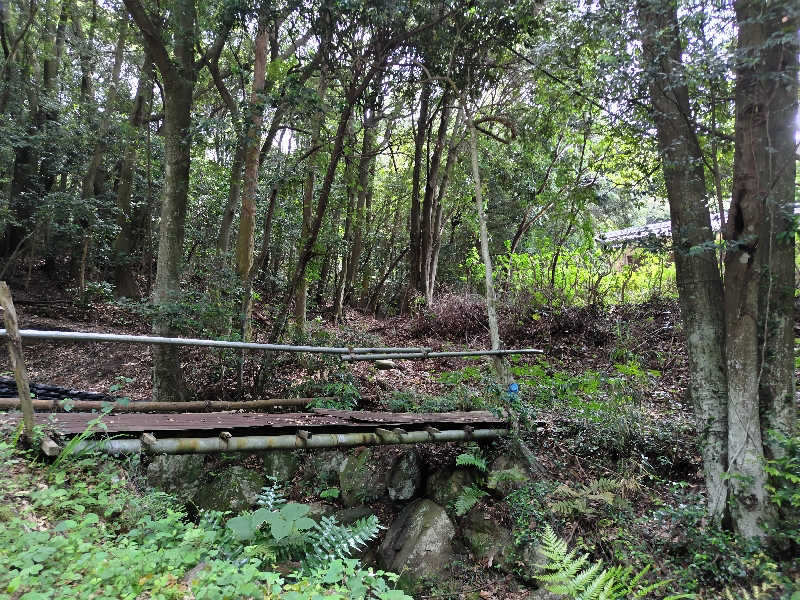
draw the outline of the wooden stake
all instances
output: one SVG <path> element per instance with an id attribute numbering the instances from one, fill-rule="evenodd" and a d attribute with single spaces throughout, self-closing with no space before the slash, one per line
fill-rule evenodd
<path id="1" fill-rule="evenodd" d="M 13 303 L 11 292 L 6 282 L 2 281 L 0 285 L 0 306 L 2 306 L 5 325 L 7 332 L 9 354 L 14 372 L 23 415 L 24 428 L 23 433 L 24 438 L 29 445 L 33 439 L 34 413 L 30 394 L 29 381 L 25 365 L 16 312 Z"/>

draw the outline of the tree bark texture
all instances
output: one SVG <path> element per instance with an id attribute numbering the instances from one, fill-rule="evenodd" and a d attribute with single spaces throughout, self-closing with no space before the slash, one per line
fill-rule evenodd
<path id="1" fill-rule="evenodd" d="M 719 521 L 724 517 L 727 498 L 727 393 L 722 282 L 715 257 L 714 238 L 705 196 L 706 190 L 700 146 L 691 123 L 686 76 L 682 65 L 676 6 L 656 0 L 640 0 L 638 4 L 644 56 L 652 105 L 652 115 L 656 126 L 670 208 L 674 257 L 682 316 L 687 338 L 691 378 L 689 388 L 695 411 L 696 426 L 701 436 L 701 445 L 710 514 Z"/>
<path id="2" fill-rule="evenodd" d="M 791 224 L 795 177 L 794 136 L 797 96 L 797 23 L 781 23 L 789 7 L 752 0 L 744 0 L 735 3 L 739 31 L 735 94 L 736 113 L 733 192 L 727 227 L 725 306 L 727 321 L 729 445 L 729 473 L 731 477 L 731 510 L 737 529 L 747 537 L 761 537 L 774 516 L 768 499 L 763 461 L 768 427 L 787 434 L 793 431 L 795 419 L 793 346 L 794 232 Z M 773 445 L 772 454 L 780 453 Z"/>

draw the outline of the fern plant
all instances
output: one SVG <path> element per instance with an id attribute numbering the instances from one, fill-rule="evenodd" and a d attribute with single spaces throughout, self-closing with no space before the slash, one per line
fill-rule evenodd
<path id="1" fill-rule="evenodd" d="M 271 485 L 263 486 L 257 498 L 256 503 L 260 508 L 264 508 L 269 511 L 277 510 L 281 506 L 287 503 L 287 501 L 281 491 L 280 486 L 275 477 L 267 477 L 271 481 Z"/>
<path id="2" fill-rule="evenodd" d="M 548 524 L 542 536 L 542 553 L 548 560 L 547 564 L 541 566 L 544 572 L 536 577 L 548 591 L 578 600 L 618 600 L 632 598 L 646 598 L 656 590 L 668 584 L 669 580 L 661 580 L 654 583 L 645 582 L 645 576 L 649 571 L 649 565 L 634 574 L 632 567 L 615 566 L 603 568 L 603 561 L 591 562 L 587 553 L 579 556 L 575 550 L 569 550 L 566 541 L 560 539 Z M 683 598 L 695 598 L 693 594 L 679 594 L 670 596 L 665 600 L 677 600 Z"/>
<path id="3" fill-rule="evenodd" d="M 552 492 L 551 497 L 554 500 L 551 507 L 552 511 L 562 516 L 570 518 L 590 518 L 598 516 L 597 505 L 605 507 L 615 506 L 620 507 L 625 506 L 626 502 L 618 493 L 620 485 L 616 480 L 601 478 L 588 485 L 573 488 L 565 484 L 561 485 Z"/>
<path id="4" fill-rule="evenodd" d="M 477 469 L 482 472 L 486 472 L 488 467 L 484 458 L 476 454 L 470 453 L 460 453 L 456 459 L 456 465 L 461 466 L 469 466 Z"/>
<path id="5" fill-rule="evenodd" d="M 453 506 L 456 516 L 462 516 L 468 512 L 479 500 L 487 495 L 487 492 L 474 485 L 471 485 L 464 488 L 461 493 L 455 501 Z"/>
<path id="6" fill-rule="evenodd" d="M 363 549 L 369 541 L 373 540 L 382 528 L 376 516 L 370 515 L 359 520 L 350 526 L 338 524 L 334 517 L 327 516 L 323 517 L 310 533 L 311 546 L 305 557 L 306 566 L 313 569 L 329 562 L 334 559 L 344 559 L 350 556 L 353 552 Z"/>

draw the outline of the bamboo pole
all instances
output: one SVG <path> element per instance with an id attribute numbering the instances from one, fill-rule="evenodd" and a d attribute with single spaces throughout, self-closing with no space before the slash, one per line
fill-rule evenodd
<path id="1" fill-rule="evenodd" d="M 75 453 L 90 450 L 116 454 L 127 454 L 145 451 L 157 454 L 187 454 L 225 452 L 249 452 L 282 449 L 308 449 L 379 445 L 410 444 L 433 442 L 437 443 L 492 439 L 508 435 L 508 430 L 504 429 L 447 430 L 441 431 L 431 429 L 427 431 L 403 432 L 396 430 L 383 437 L 375 433 L 362 432 L 354 433 L 299 435 L 249 436 L 224 438 L 218 437 L 188 438 L 157 438 L 143 448 L 142 439 L 114 439 L 79 442 L 74 449 Z"/>
<path id="2" fill-rule="evenodd" d="M 44 411 L 55 411 L 62 410 L 67 403 L 72 411 L 81 411 L 102 410 L 110 405 L 112 412 L 122 413 L 147 412 L 200 412 L 208 410 L 218 411 L 239 410 L 253 410 L 281 406 L 305 406 L 316 400 L 333 400 L 332 396 L 318 398 L 283 398 L 248 401 L 199 401 L 177 402 L 152 402 L 148 401 L 124 403 L 108 401 L 64 400 L 32 400 L 33 408 Z M 20 398 L 0 398 L 0 409 L 12 409 L 20 407 Z"/>
<path id="3" fill-rule="evenodd" d="M 22 339 L 47 339 L 65 341 L 104 342 L 115 342 L 141 344 L 172 345 L 184 345 L 276 351 L 317 353 L 339 355 L 341 359 L 347 361 L 393 359 L 418 359 L 471 356 L 499 356 L 517 354 L 543 354 L 542 350 L 532 348 L 453 351 L 434 351 L 430 348 L 421 347 L 415 348 L 411 347 L 359 348 L 305 346 L 235 342 L 220 340 L 208 340 L 188 338 L 178 338 L 81 332 L 26 330 L 20 330 L 19 334 Z M 0 336 L 7 336 L 7 330 L 0 328 Z"/>
<path id="4" fill-rule="evenodd" d="M 24 427 L 23 433 L 25 441 L 29 444 L 33 442 L 34 411 L 29 390 L 29 381 L 23 355 L 21 338 L 19 333 L 17 316 L 14 306 L 11 292 L 6 282 L 2 281 L 0 285 L 0 306 L 2 306 L 9 353 L 16 380 L 18 393 L 22 410 Z"/>
<path id="5" fill-rule="evenodd" d="M 181 338 L 87 332 L 53 331 L 31 330 L 19 330 L 20 337 L 24 339 L 48 339 L 66 341 L 105 342 L 120 342 L 138 344 L 171 345 L 187 345 L 207 347 L 234 348 L 270 351 L 303 352 L 340 355 L 346 355 L 382 352 L 421 352 L 430 351 L 430 348 L 418 347 L 377 347 L 373 348 L 343 347 L 325 347 L 294 345 L 252 343 L 221 340 L 211 340 L 191 338 Z M 0 329 L 0 336 L 8 335 L 7 329 Z"/>

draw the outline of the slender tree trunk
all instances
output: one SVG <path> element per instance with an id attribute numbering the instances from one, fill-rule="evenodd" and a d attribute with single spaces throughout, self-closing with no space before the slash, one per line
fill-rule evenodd
<path id="1" fill-rule="evenodd" d="M 422 168 L 424 159 L 424 144 L 427 133 L 429 104 L 431 93 L 431 83 L 426 81 L 422 83 L 419 114 L 415 139 L 415 149 L 412 176 L 412 186 L 410 224 L 410 244 L 409 283 L 411 288 L 419 292 L 425 292 L 422 288 L 422 272 L 421 268 L 422 254 L 422 243 L 420 193 Z"/>
<path id="2" fill-rule="evenodd" d="M 467 115 L 469 134 L 470 159 L 474 188 L 474 192 L 480 237 L 480 250 L 485 269 L 485 293 L 491 345 L 492 350 L 501 349 L 502 345 L 500 337 L 496 308 L 496 300 L 493 279 L 493 268 L 489 248 L 488 232 L 486 222 L 482 192 L 482 186 L 478 161 L 477 138 L 477 131 L 472 116 Z M 504 385 L 510 383 L 510 375 L 506 367 L 504 359 L 500 356 L 494 354 L 491 358 L 498 382 Z"/>
<path id="3" fill-rule="evenodd" d="M 114 244 L 115 258 L 114 273 L 116 297 L 139 298 L 140 292 L 133 273 L 131 253 L 134 246 L 134 217 L 131 206 L 134 172 L 138 155 L 135 135 L 147 121 L 146 109 L 149 105 L 153 86 L 152 78 L 153 74 L 152 57 L 145 45 L 145 54 L 137 86 L 133 109 L 127 121 L 134 135 L 128 137 L 122 159 L 116 197 L 117 211 L 116 223 L 118 231 Z"/>
<path id="4" fill-rule="evenodd" d="M 435 251 L 437 228 L 436 218 L 438 211 L 436 204 L 440 165 L 445 146 L 451 111 L 449 88 L 446 88 L 441 99 L 441 109 L 440 122 L 430 164 L 426 174 L 426 181 L 422 207 L 420 231 L 420 284 L 429 306 L 433 301 L 433 283 L 431 279 L 433 255 Z"/>
<path id="5" fill-rule="evenodd" d="M 262 13 L 259 20 L 259 28 L 255 41 L 255 54 L 252 92 L 246 125 L 247 131 L 244 142 L 245 146 L 244 186 L 242 198 L 236 253 L 236 269 L 245 289 L 241 301 L 241 328 L 242 339 L 250 339 L 250 317 L 252 309 L 252 291 L 246 283 L 251 282 L 250 275 L 253 263 L 256 201 L 263 118 L 266 101 L 265 92 L 268 42 L 270 37 L 265 17 Z"/>
<path id="6" fill-rule="evenodd" d="M 373 97 L 367 110 L 365 110 L 362 146 L 357 171 L 357 204 L 354 216 L 352 242 L 348 265 L 346 287 L 347 293 L 353 300 L 351 304 L 355 304 L 355 296 L 353 288 L 360 261 L 363 244 L 363 236 L 366 219 L 365 215 L 367 199 L 371 192 L 372 181 L 371 176 L 375 162 L 375 153 L 374 148 L 376 135 L 377 119 L 374 113 L 375 109 Z"/>
<path id="7" fill-rule="evenodd" d="M 98 173 L 100 171 L 107 148 L 106 140 L 111 124 L 111 117 L 114 111 L 117 100 L 119 81 L 128 29 L 128 15 L 124 12 L 114 54 L 114 63 L 112 69 L 110 87 L 107 97 L 106 108 L 100 120 L 94 149 L 85 173 L 82 183 L 81 199 L 86 203 L 90 203 L 96 192 Z M 79 289 L 82 296 L 85 292 L 86 276 L 88 256 L 93 224 L 92 220 L 88 218 L 84 231 L 81 252 L 79 284 Z M 90 96 L 86 99 L 94 104 L 93 96 L 90 86 L 87 92 Z"/>
<path id="8" fill-rule="evenodd" d="M 315 113 L 311 126 L 312 132 L 310 143 L 311 153 L 308 158 L 303 194 L 301 236 L 298 248 L 302 249 L 311 235 L 313 213 L 315 174 L 317 166 L 315 160 L 317 153 L 314 149 L 319 145 L 324 115 L 322 108 L 327 87 L 327 77 L 324 67 L 320 74 L 317 91 L 318 99 L 320 105 Z M 304 266 L 294 294 L 294 314 L 295 326 L 299 332 L 304 332 L 306 328 L 306 322 L 308 283 Z"/>

